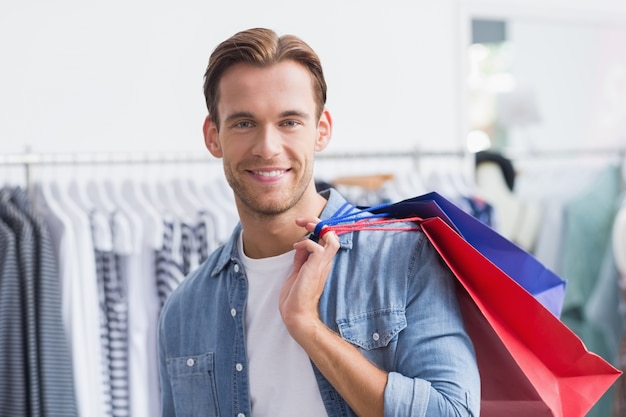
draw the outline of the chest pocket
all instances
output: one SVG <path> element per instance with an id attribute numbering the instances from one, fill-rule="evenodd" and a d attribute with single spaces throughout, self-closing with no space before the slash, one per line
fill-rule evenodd
<path id="1" fill-rule="evenodd" d="M 407 326 L 406 316 L 404 310 L 398 309 L 383 310 L 365 313 L 339 320 L 337 322 L 340 334 L 346 340 L 364 350 L 368 351 L 379 348 L 387 347 L 397 334 Z"/>
<path id="2" fill-rule="evenodd" d="M 167 368 L 171 384 L 176 416 L 185 417 L 219 417 L 214 366 L 214 355 L 212 351 L 201 355 L 173 358 L 167 359 Z"/>

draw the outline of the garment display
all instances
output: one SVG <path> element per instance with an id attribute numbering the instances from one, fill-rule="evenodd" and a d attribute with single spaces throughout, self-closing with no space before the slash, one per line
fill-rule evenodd
<path id="1" fill-rule="evenodd" d="M 148 194 L 139 182 L 126 180 L 119 184 L 106 180 L 81 182 L 74 179 L 66 183 L 53 181 L 31 184 L 30 189 L 5 187 L 1 192 L 0 217 L 0 267 L 2 274 L 0 285 L 0 333 L 4 336 L 0 344 L 0 354 L 20 360 L 5 361 L 0 367 L 0 415 L 42 416 L 150 417 L 161 414 L 156 347 L 156 325 L 163 300 L 223 241 L 217 240 L 221 232 L 216 226 L 220 221 L 223 227 L 235 227 L 228 223 L 236 218 L 232 196 L 221 205 L 232 214 L 214 213 L 211 208 L 196 211 L 188 205 L 188 212 L 174 212 L 165 195 L 160 199 Z M 161 184 L 161 191 L 175 185 L 170 180 Z M 216 195 L 214 184 L 202 190 Z"/>
<path id="2" fill-rule="evenodd" d="M 0 350 L 5 360 L 0 371 L 2 378 L 0 385 L 0 415 L 49 416 L 77 416 L 70 352 L 63 328 L 60 288 L 58 284 L 58 267 L 53 254 L 52 243 L 47 227 L 40 216 L 33 209 L 25 190 L 4 188 L 0 192 L 0 214 L 5 252 L 2 257 L 5 261 L 2 266 L 3 273 L 0 285 L 2 297 L 10 297 L 7 304 L 3 303 L 0 318 Z"/>
<path id="3" fill-rule="evenodd" d="M 238 220 L 231 189 L 220 175 L 189 179 L 126 175 L 120 180 L 89 175 L 57 180 L 54 175 L 18 186 L 3 186 L 0 203 L 0 356 L 21 359 L 0 364 L 0 415 L 41 416 L 117 416 L 150 417 L 160 415 L 160 389 L 156 342 L 157 322 L 163 304 L 170 293 L 220 245 L 227 241 Z M 532 253 L 547 267 L 569 281 L 564 321 L 593 350 L 615 365 L 626 364 L 623 336 L 625 310 L 623 293 L 626 260 L 620 238 L 626 240 L 626 233 L 613 230 L 614 242 L 608 242 L 613 220 L 622 213 L 624 184 L 618 165 L 606 164 L 588 170 L 580 164 L 569 170 L 536 161 L 535 166 L 516 170 L 514 197 L 535 209 L 532 219 L 535 229 L 518 225 L 513 229 L 521 247 Z M 412 197 L 434 190 L 497 231 L 502 214 L 473 181 L 455 155 L 442 163 L 435 155 L 417 168 L 415 164 L 391 164 L 384 167 L 377 188 L 348 184 L 337 186 L 353 205 L 373 205 Z M 619 401 L 622 388 L 618 383 L 588 415 L 605 416 L 614 401 L 614 417 L 626 401 Z M 333 175 L 332 167 L 319 171 L 318 185 L 323 188 L 335 185 L 332 178 L 345 178 L 344 173 Z"/>
<path id="4" fill-rule="evenodd" d="M 26 192 L 50 229 L 58 272 L 60 321 L 72 364 L 71 371 L 74 402 L 79 416 L 116 416 L 151 417 L 160 413 L 158 371 L 156 364 L 156 324 L 162 304 L 169 294 L 228 237 L 238 218 L 230 188 L 222 178 L 212 178 L 205 182 L 194 180 L 153 180 L 126 178 L 118 182 L 105 178 L 73 176 L 67 180 L 36 181 Z M 7 387 L 2 393 L 15 399 L 26 398 L 17 391 L 38 388 L 29 384 L 15 384 L 8 376 L 18 375 L 28 370 L 17 363 L 6 363 L 12 369 L 0 383 Z M 3 287 L 16 289 L 2 292 L 3 308 L 13 305 L 16 311 L 24 311 L 27 300 L 8 296 L 18 289 L 19 277 L 14 274 L 3 279 Z M 3 257 L 16 250 L 13 234 L 3 233 Z M 392 185 L 411 194 L 411 184 L 398 179 Z M 6 270 L 17 268 L 12 257 L 1 265 Z M 370 189 L 371 201 L 389 193 Z M 476 200 L 476 208 L 487 215 L 489 207 Z M 13 320 L 10 326 L 23 327 L 19 320 Z M 34 415 L 20 410 L 16 415 Z M 12 406 L 13 402 L 4 401 L 5 408 Z"/>

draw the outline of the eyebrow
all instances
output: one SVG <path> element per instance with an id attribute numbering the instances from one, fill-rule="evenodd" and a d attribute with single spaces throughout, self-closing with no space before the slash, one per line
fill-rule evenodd
<path id="1" fill-rule="evenodd" d="M 289 110 L 284 112 L 283 112 L 279 115 L 281 119 L 282 118 L 293 116 L 295 116 L 303 118 L 309 118 L 310 116 L 308 113 L 296 110 Z"/>
<path id="2" fill-rule="evenodd" d="M 244 118 L 255 119 L 254 115 L 250 112 L 240 111 L 241 112 L 236 112 L 230 115 L 225 119 L 225 123 L 228 123 L 238 119 Z M 279 118 L 292 117 L 294 116 L 308 119 L 310 116 L 308 113 L 296 110 L 288 110 L 279 114 Z"/>
<path id="3" fill-rule="evenodd" d="M 236 112 L 226 117 L 225 121 L 226 123 L 242 118 L 254 118 L 253 114 L 248 112 Z"/>

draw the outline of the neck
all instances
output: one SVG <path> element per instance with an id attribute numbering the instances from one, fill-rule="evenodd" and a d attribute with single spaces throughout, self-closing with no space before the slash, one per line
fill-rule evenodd
<path id="1" fill-rule="evenodd" d="M 295 223 L 297 217 L 319 217 L 326 203 L 326 199 L 315 192 L 307 198 L 303 198 L 296 206 L 286 212 L 275 215 L 264 215 L 256 213 L 250 213 L 238 206 L 239 215 L 243 230 L 243 245 L 245 254 L 249 257 L 257 259 L 280 255 L 293 249 L 293 244 L 302 239 L 309 232 Z"/>

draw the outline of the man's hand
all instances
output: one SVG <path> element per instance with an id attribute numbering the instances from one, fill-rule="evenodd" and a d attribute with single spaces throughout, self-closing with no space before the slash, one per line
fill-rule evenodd
<path id="1" fill-rule="evenodd" d="M 334 232 L 325 233 L 319 244 L 309 239 L 301 240 L 294 245 L 296 252 L 293 272 L 284 285 L 280 293 L 279 309 L 284 322 L 291 335 L 302 347 L 320 371 L 359 416 L 368 417 L 383 417 L 384 399 L 384 392 L 387 380 L 387 373 L 379 369 L 366 359 L 355 347 L 328 328 L 320 319 L 318 311 L 318 304 L 335 256 L 339 247 L 339 239 Z M 320 219 L 314 218 L 299 218 L 295 222 L 311 233 Z"/>
<path id="2" fill-rule="evenodd" d="M 281 315 L 289 332 L 296 341 L 300 341 L 310 331 L 314 331 L 317 325 L 321 325 L 318 312 L 318 303 L 332 265 L 333 259 L 339 247 L 339 240 L 335 233 L 329 232 L 317 243 L 309 239 L 304 239 L 293 245 L 296 250 L 293 271 L 281 290 L 279 305 Z M 319 219 L 313 218 L 299 218 L 295 221 L 299 226 L 304 227 L 307 231 L 312 232 Z"/>

